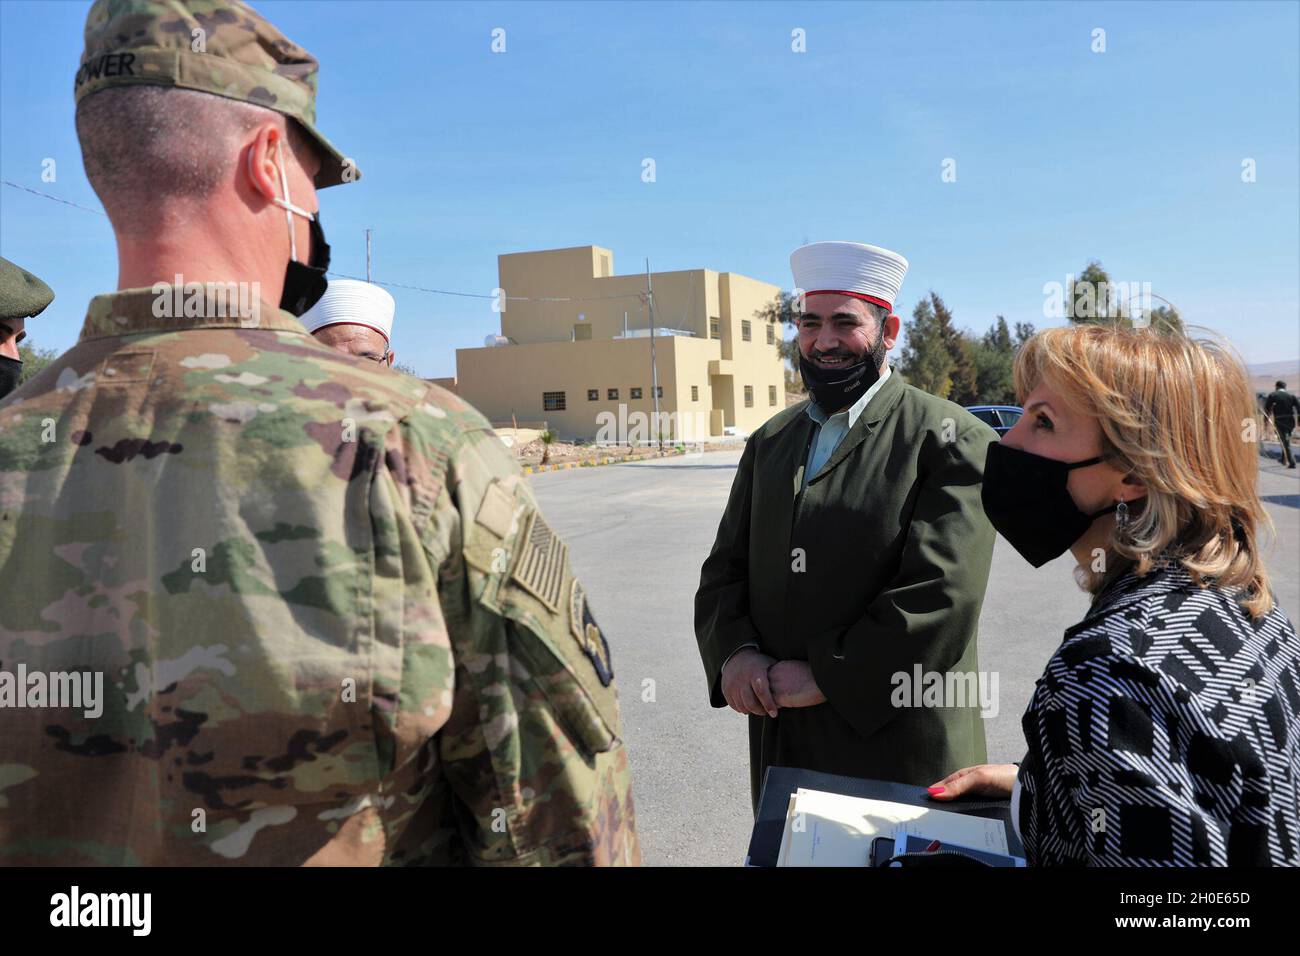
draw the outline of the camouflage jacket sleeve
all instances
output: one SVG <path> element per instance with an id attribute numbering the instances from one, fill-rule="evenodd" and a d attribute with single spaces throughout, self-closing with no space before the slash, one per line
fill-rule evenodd
<path id="1" fill-rule="evenodd" d="M 417 423 L 407 430 L 406 441 L 421 448 L 414 458 L 432 463 L 444 459 L 445 478 L 421 534 L 422 545 L 438 575 L 438 601 L 455 657 L 455 689 L 450 718 L 438 733 L 437 750 L 468 862 L 483 864 L 639 864 L 626 749 L 622 740 L 609 646 L 570 567 L 565 544 L 550 530 L 517 466 L 483 418 L 465 406 L 450 411 L 425 405 L 433 412 L 432 431 L 455 436 L 446 450 Z"/>

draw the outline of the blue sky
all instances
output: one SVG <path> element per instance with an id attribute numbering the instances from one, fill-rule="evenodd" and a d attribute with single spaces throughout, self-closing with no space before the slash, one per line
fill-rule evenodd
<path id="1" fill-rule="evenodd" d="M 1228 336 L 1250 363 L 1300 357 L 1300 6 L 1295 3 L 1011 4 L 575 3 L 482 4 L 284 0 L 255 6 L 322 61 L 319 127 L 362 167 L 363 180 L 321 193 L 322 217 L 338 273 L 364 275 L 364 228 L 373 227 L 376 280 L 490 294 L 499 253 L 589 244 L 613 248 L 616 272 L 708 267 L 790 286 L 788 252 L 806 240 L 853 239 L 898 249 L 912 262 L 897 311 L 904 317 L 929 289 L 941 293 L 962 326 L 983 332 L 997 315 L 1045 326 L 1043 287 L 1099 258 L 1115 280 L 1148 283 L 1193 322 Z M 80 165 L 72 91 L 87 4 L 0 2 L 0 178 L 98 208 Z M 74 343 L 88 298 L 116 284 L 115 250 L 106 218 L 0 185 L 0 253 L 46 278 L 59 297 L 28 329 L 35 345 L 63 349 Z M 398 357 L 428 376 L 453 374 L 455 348 L 480 345 L 498 327 L 489 302 L 396 289 Z M 506 29 L 506 53 L 491 53 L 491 30 Z M 806 30 L 807 53 L 791 52 L 793 29 Z M 57 181 L 41 182 L 42 160 L 57 160 Z M 1106 30 L 1106 53 L 1092 53 L 1092 30 Z M 657 182 L 641 182 L 645 157 L 656 160 Z M 941 163 L 956 160 L 957 182 L 941 182 Z M 1257 182 L 1240 181 L 1245 158 L 1256 161 Z"/>

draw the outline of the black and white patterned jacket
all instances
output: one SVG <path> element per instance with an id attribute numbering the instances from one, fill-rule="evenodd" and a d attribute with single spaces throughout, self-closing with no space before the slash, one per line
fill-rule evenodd
<path id="1" fill-rule="evenodd" d="M 1018 827 L 1031 865 L 1300 865 L 1300 645 L 1295 628 L 1280 607 L 1255 622 L 1235 600 L 1240 589 L 1198 588 L 1184 568 L 1173 563 L 1139 578 L 1129 570 L 1098 594 L 1085 620 L 1070 628 L 1040 679 L 1022 723 L 1029 750 L 1019 770 Z"/>

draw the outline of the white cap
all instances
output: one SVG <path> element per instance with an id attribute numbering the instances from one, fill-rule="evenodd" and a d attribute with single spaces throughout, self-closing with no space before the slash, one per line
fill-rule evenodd
<path id="1" fill-rule="evenodd" d="M 301 316 L 300 320 L 310 333 L 329 325 L 352 324 L 368 327 L 380 333 L 389 343 L 395 311 L 395 302 L 390 293 L 381 287 L 364 281 L 347 279 L 329 279 L 326 291 L 319 301 Z"/>
<path id="2" fill-rule="evenodd" d="M 856 297 L 886 307 L 892 312 L 909 264 L 903 256 L 881 247 L 846 241 L 829 241 L 809 244 L 794 250 L 790 259 L 795 286 L 807 295 L 818 293 L 834 293 Z"/>

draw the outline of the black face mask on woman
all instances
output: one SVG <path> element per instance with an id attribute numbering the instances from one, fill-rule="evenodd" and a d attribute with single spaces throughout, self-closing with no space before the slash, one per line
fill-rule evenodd
<path id="1" fill-rule="evenodd" d="M 1036 569 L 1061 555 L 1085 533 L 1096 518 L 1117 510 L 1118 503 L 1091 514 L 1084 513 L 1077 507 L 1067 488 L 1070 470 L 1098 464 L 1104 459 L 1100 456 L 1076 462 L 1068 462 L 1052 459 L 995 442 L 988 446 L 981 496 L 984 509 L 994 528 Z"/>

